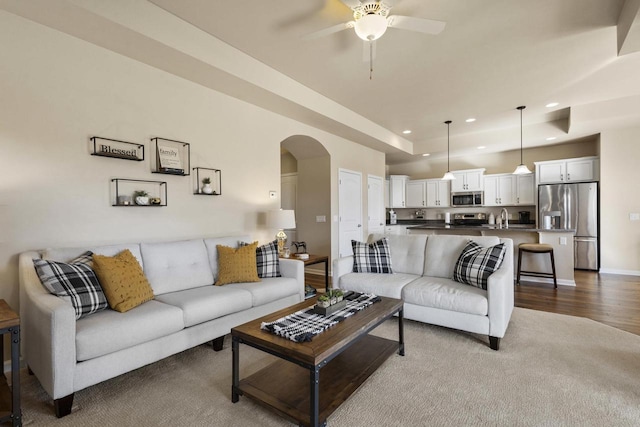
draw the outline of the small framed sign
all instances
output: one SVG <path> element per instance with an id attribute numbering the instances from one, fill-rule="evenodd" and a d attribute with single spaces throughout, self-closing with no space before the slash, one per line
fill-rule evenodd
<path id="1" fill-rule="evenodd" d="M 140 161 L 144 161 L 144 145 L 113 139 L 94 136 L 89 139 L 92 143 L 92 150 L 91 155 L 127 160 Z"/>

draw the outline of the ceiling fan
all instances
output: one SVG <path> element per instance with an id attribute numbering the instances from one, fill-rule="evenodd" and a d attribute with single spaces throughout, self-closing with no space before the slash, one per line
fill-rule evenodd
<path id="1" fill-rule="evenodd" d="M 372 78 L 374 49 L 374 42 L 382 36 L 389 27 L 403 30 L 407 30 L 429 34 L 436 35 L 444 30 L 446 23 L 441 21 L 389 14 L 391 6 L 382 1 L 340 0 L 346 5 L 352 9 L 354 20 L 336 25 L 308 34 L 304 39 L 314 39 L 326 36 L 348 29 L 353 28 L 357 36 L 369 44 L 370 78 Z"/>

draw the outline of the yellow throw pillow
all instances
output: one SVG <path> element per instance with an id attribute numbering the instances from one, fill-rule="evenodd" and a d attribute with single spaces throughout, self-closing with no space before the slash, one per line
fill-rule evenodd
<path id="1" fill-rule="evenodd" d="M 215 284 L 219 286 L 231 283 L 248 282 L 256 282 L 261 281 L 257 273 L 256 250 L 258 243 L 257 241 L 237 249 L 221 245 L 217 245 L 218 255 L 218 279 Z"/>
<path id="2" fill-rule="evenodd" d="M 131 252 L 127 249 L 112 257 L 93 254 L 93 267 L 104 292 L 110 307 L 119 312 L 126 312 L 154 298 L 153 291 L 138 262 Z"/>

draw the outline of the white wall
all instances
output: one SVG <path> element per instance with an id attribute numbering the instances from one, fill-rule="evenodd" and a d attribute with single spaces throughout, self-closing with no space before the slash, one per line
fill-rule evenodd
<path id="1" fill-rule="evenodd" d="M 639 166 L 640 154 L 640 127 L 631 128 L 602 132 L 601 137 L 600 180 L 600 189 L 601 255 L 602 272 L 640 275 L 640 221 L 630 221 L 629 213 L 640 213 L 640 192 L 637 187 L 640 180 L 640 170 Z"/>
<path id="2" fill-rule="evenodd" d="M 342 167 L 380 175 L 385 171 L 383 154 L 229 97 L 72 37 L 4 12 L 0 12 L 0 91 L 3 101 L 0 105 L 0 145 L 2 154 L 0 188 L 0 294 L 14 309 L 18 308 L 17 254 L 28 249 L 176 239 L 248 232 L 261 241 L 270 240 L 273 230 L 266 230 L 264 212 L 279 207 L 279 200 L 269 200 L 269 190 L 280 188 L 280 142 L 291 135 L 308 135 L 322 143 L 331 156 L 331 215 L 337 215 L 337 169 Z M 151 174 L 148 158 L 149 137 L 157 136 L 190 142 L 192 165 L 222 169 L 222 197 L 192 196 L 190 177 Z M 160 208 L 122 208 L 109 206 L 110 179 L 115 177 L 168 181 L 168 206 Z M 145 144 L 148 155 L 144 163 L 89 156 L 88 138 L 95 135 Z M 337 254 L 337 226 L 332 228 L 332 253 Z"/>

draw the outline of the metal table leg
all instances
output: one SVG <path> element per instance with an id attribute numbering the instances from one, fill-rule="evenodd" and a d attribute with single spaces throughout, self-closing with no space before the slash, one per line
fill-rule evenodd
<path id="1" fill-rule="evenodd" d="M 239 395 L 238 391 L 239 385 L 239 341 L 238 337 L 234 336 L 232 338 L 232 402 L 236 404 L 239 400 Z"/>

